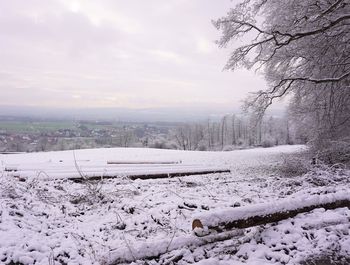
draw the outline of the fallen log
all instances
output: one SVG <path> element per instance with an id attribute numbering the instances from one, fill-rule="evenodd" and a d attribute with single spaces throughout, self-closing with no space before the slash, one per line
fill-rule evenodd
<path id="1" fill-rule="evenodd" d="M 230 170 L 226 169 L 222 169 L 224 170 L 202 170 L 196 171 L 190 172 L 192 171 L 186 172 L 174 172 L 168 173 L 152 174 L 148 174 L 129 176 L 127 177 L 133 180 L 138 179 L 143 179 L 141 180 L 149 179 L 168 178 L 176 177 L 180 177 L 192 175 L 201 175 L 219 173 L 230 173 Z"/>
<path id="2" fill-rule="evenodd" d="M 10 151 L 2 151 L 4 152 L 0 152 L 0 154 L 8 155 L 13 154 L 24 154 L 27 152 L 18 152 L 12 151 L 14 152 Z"/>
<path id="3" fill-rule="evenodd" d="M 123 164 L 133 164 L 131 165 L 138 164 L 146 164 L 155 165 L 160 164 L 164 165 L 171 164 L 179 164 L 183 162 L 179 161 L 107 161 L 107 164 L 118 164 L 116 165 Z"/>
<path id="4" fill-rule="evenodd" d="M 190 171 L 178 172 L 160 173 L 156 173 L 128 174 L 116 174 L 106 175 L 100 176 L 102 175 L 96 175 L 88 176 L 85 178 L 79 177 L 71 177 L 67 179 L 74 181 L 75 182 L 81 182 L 89 180 L 95 180 L 108 179 L 120 177 L 122 176 L 128 178 L 132 180 L 141 179 L 141 180 L 154 179 L 166 178 L 181 177 L 193 175 L 201 175 L 219 173 L 230 173 L 230 169 L 217 169 L 213 170 L 206 170 Z"/>
<path id="5" fill-rule="evenodd" d="M 258 204 L 224 210 L 216 210 L 207 212 L 194 216 L 192 223 L 192 230 L 195 230 L 196 235 L 201 235 L 201 230 L 213 230 L 217 232 L 220 232 L 237 228 L 241 229 L 275 222 L 294 217 L 298 214 L 308 212 L 317 208 L 323 208 L 328 210 L 345 207 L 350 208 L 350 196 L 349 192 L 340 192 L 336 193 L 319 195 L 307 195 L 300 198 L 287 198 L 272 202 Z"/>
<path id="6" fill-rule="evenodd" d="M 5 167 L 4 171 L 7 172 L 17 172 L 18 170 L 18 168 L 16 167 L 6 166 L 8 167 Z"/>
<path id="7" fill-rule="evenodd" d="M 117 249 L 108 253 L 106 259 L 110 261 L 107 263 L 113 265 L 120 264 L 129 264 L 132 262 L 139 260 L 148 260 L 156 258 L 166 253 L 170 252 L 174 250 L 193 248 L 197 248 L 201 246 L 215 242 L 223 241 L 237 237 L 240 237 L 244 235 L 244 230 L 236 230 L 234 231 L 229 231 L 224 233 L 209 235 L 208 236 L 199 238 L 192 235 L 187 235 L 171 238 L 164 239 L 159 241 L 149 242 L 137 243 L 133 245 L 128 245 L 124 247 L 120 247 Z"/>

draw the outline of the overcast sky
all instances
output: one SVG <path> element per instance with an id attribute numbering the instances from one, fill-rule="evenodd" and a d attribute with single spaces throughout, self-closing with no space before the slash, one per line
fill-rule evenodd
<path id="1" fill-rule="evenodd" d="M 0 0 L 0 88 L 1 92 L 0 105 L 18 105 L 64 107 L 108 107 L 145 108 L 195 106 L 221 106 L 225 107 L 236 105 L 251 91 L 264 88 L 265 84 L 262 78 L 245 70 L 233 72 L 222 71 L 229 54 L 229 50 L 221 50 L 213 43 L 220 35 L 210 21 L 223 16 L 236 1 L 224 0 L 126 0 L 103 0 L 99 1 L 77 0 Z"/>

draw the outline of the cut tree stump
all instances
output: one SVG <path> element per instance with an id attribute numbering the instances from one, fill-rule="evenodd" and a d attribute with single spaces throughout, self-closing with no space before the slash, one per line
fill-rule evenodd
<path id="1" fill-rule="evenodd" d="M 199 231 L 199 232 L 203 229 L 213 230 L 217 232 L 220 232 L 237 228 L 241 229 L 275 222 L 294 217 L 298 214 L 308 212 L 318 208 L 323 208 L 328 210 L 345 207 L 350 208 L 350 196 L 349 192 L 339 192 L 337 193 L 319 195 L 306 195 L 300 198 L 291 198 L 279 199 L 278 201 L 245 206 L 232 209 L 211 211 L 194 216 L 192 223 L 192 230 Z"/>

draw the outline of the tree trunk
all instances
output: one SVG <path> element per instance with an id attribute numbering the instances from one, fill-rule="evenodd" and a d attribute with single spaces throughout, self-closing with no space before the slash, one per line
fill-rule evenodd
<path id="1" fill-rule="evenodd" d="M 235 116 L 233 113 L 232 118 L 232 145 L 236 145 L 236 140 L 235 125 Z"/>
<path id="2" fill-rule="evenodd" d="M 317 208 L 322 208 L 329 210 L 344 207 L 350 208 L 350 194 L 343 192 L 345 193 L 338 193 L 322 195 L 313 195 L 305 198 L 297 199 L 293 198 L 293 199 L 288 198 L 282 199 L 277 202 L 269 203 L 263 203 L 255 205 L 251 205 L 232 209 L 208 212 L 196 216 L 192 223 L 192 229 L 198 229 L 206 228 L 220 232 L 236 228 L 245 228 L 276 222 L 296 216 L 298 214 L 308 212 Z"/>
<path id="3" fill-rule="evenodd" d="M 176 237 L 172 239 L 171 238 L 167 238 L 157 241 L 150 242 L 146 243 L 142 242 L 138 242 L 133 245 L 133 248 L 127 247 L 119 247 L 115 250 L 108 253 L 108 259 L 112 261 L 110 264 L 115 265 L 123 263 L 124 264 L 128 264 L 134 262 L 138 260 L 149 260 L 158 258 L 162 255 L 170 252 L 175 250 L 184 249 L 189 249 L 194 250 L 201 246 L 215 242 L 224 241 L 236 237 L 240 237 L 244 234 L 242 230 L 236 230 L 224 233 L 208 235 L 204 237 L 196 237 L 192 235 L 188 235 Z M 147 262 L 142 263 L 147 265 Z"/>

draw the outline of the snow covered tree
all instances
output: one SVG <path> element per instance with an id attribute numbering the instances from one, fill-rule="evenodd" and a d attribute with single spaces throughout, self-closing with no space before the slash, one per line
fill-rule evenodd
<path id="1" fill-rule="evenodd" d="M 227 47 L 233 40 L 242 39 L 245 44 L 239 46 L 235 43 L 234 49 L 226 65 L 226 69 L 234 70 L 238 67 L 257 70 L 263 73 L 269 85 L 268 90 L 260 90 L 247 100 L 246 107 L 260 118 L 276 98 L 280 98 L 290 95 L 292 104 L 292 113 L 300 118 L 309 120 L 309 134 L 315 136 L 318 140 L 341 139 L 345 137 L 350 128 L 350 2 L 346 0 L 245 0 L 229 11 L 226 16 L 214 21 L 214 25 L 222 32 L 222 36 L 218 43 L 220 47 Z"/>

